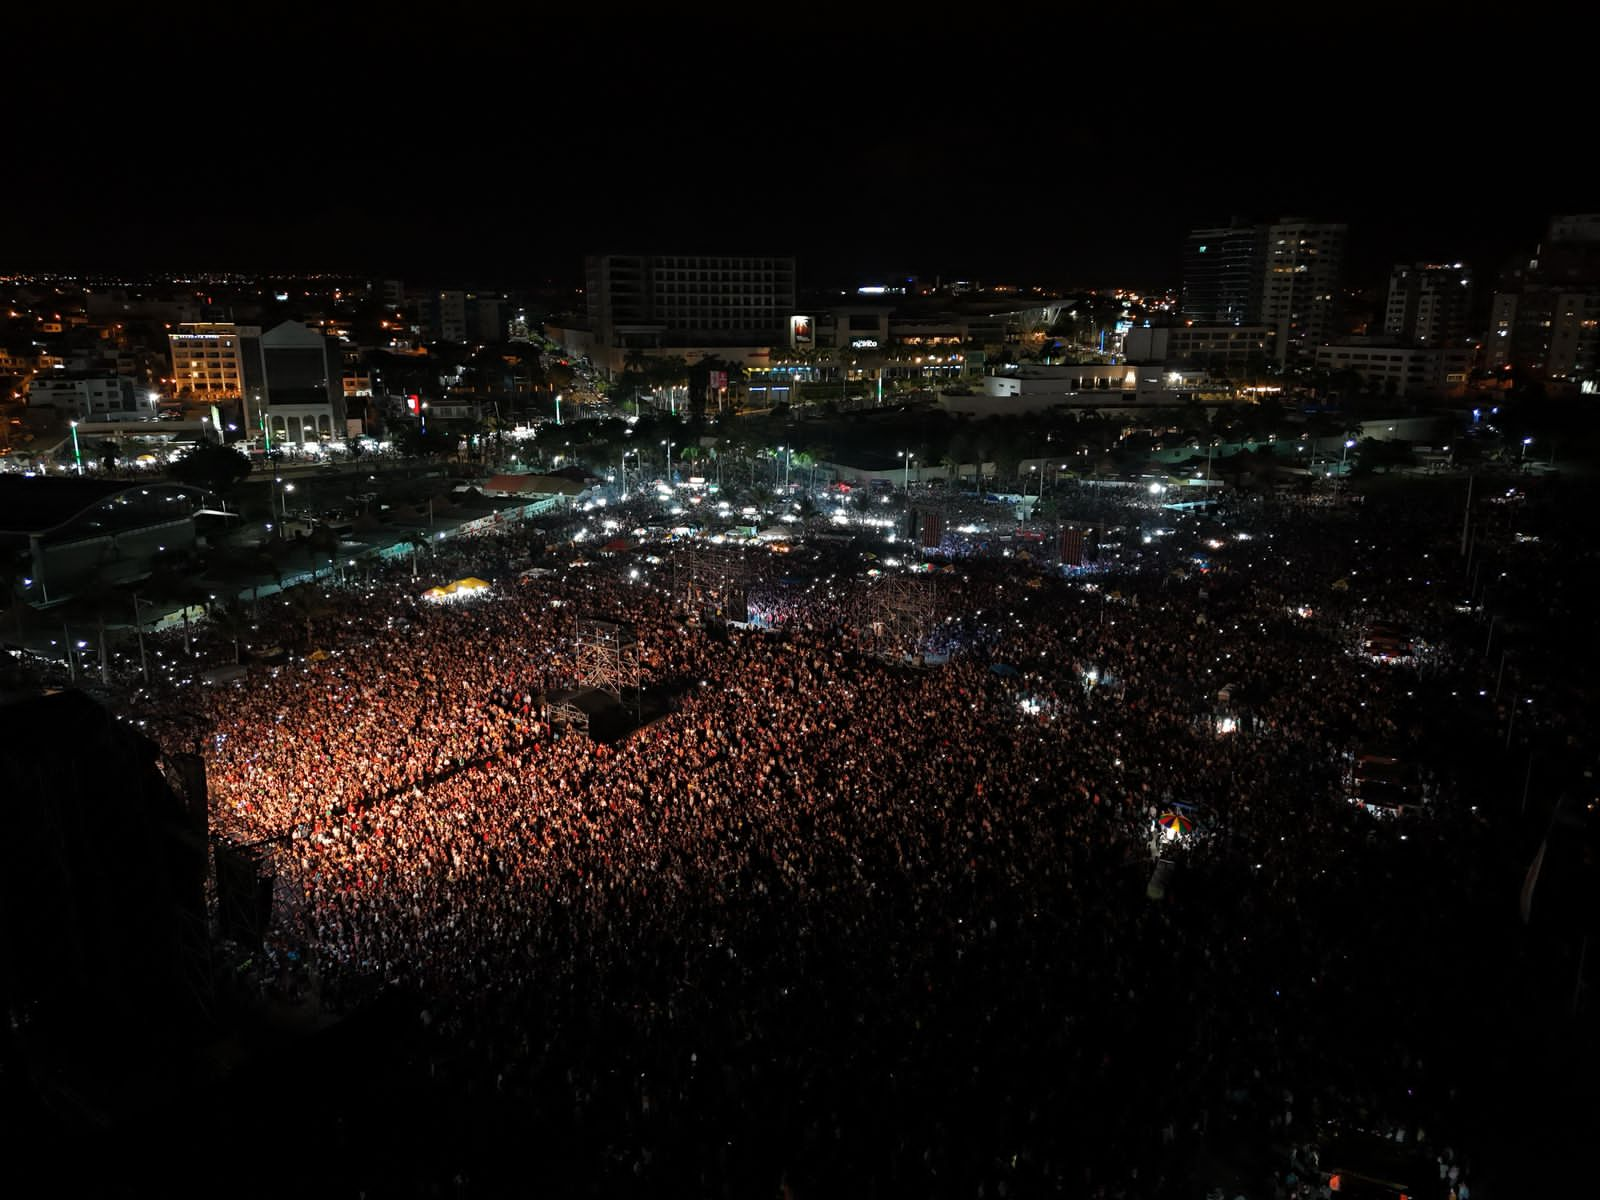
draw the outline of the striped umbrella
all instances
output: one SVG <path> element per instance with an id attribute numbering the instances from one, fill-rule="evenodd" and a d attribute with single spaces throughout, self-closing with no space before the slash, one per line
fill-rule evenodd
<path id="1" fill-rule="evenodd" d="M 1159 817 L 1159 823 L 1162 827 L 1173 831 L 1178 834 L 1186 834 L 1192 831 L 1195 826 L 1193 819 L 1179 812 L 1170 811 Z"/>

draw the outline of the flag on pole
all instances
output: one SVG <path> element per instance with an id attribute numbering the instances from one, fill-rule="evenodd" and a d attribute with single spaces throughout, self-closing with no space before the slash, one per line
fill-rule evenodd
<path id="1" fill-rule="evenodd" d="M 1533 892 L 1538 880 L 1548 843 L 1548 837 L 1541 844 L 1528 869 L 1520 895 L 1520 910 L 1522 922 L 1526 925 L 1530 921 Z"/>

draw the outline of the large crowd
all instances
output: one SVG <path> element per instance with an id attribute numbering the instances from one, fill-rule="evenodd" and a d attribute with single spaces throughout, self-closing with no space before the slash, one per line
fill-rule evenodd
<path id="1" fill-rule="evenodd" d="M 1367 662 L 1350 630 L 1371 616 L 1402 616 L 1435 646 L 1449 646 L 1447 569 L 1437 513 L 1280 510 L 1259 502 L 1206 515 L 1155 546 L 1139 545 L 1137 517 L 1118 571 L 1089 586 L 1031 564 L 973 556 L 928 576 L 940 608 L 928 642 L 952 657 L 936 669 L 912 664 L 859 622 L 877 560 L 835 545 L 796 579 L 751 591 L 759 629 L 721 627 L 684 610 L 667 561 L 541 553 L 551 530 L 443 548 L 428 570 L 492 578 L 489 595 L 458 607 L 429 604 L 407 566 L 344 595 L 320 618 L 269 605 L 256 639 L 294 647 L 292 660 L 209 688 L 160 685 L 145 697 L 147 720 L 173 746 L 204 748 L 216 831 L 272 848 L 278 888 L 266 973 L 340 1011 L 379 988 L 416 998 L 418 1033 L 442 1132 L 428 1167 L 462 1187 L 532 1136 L 544 1175 L 609 1195 L 622 1185 L 697 1194 L 1189 1196 L 1208 1177 L 1251 1197 L 1320 1194 L 1299 1148 L 1319 1122 L 1357 1126 L 1438 1154 L 1462 1119 L 1434 1007 L 1450 987 L 1416 953 L 1452 954 L 1461 940 L 1450 912 L 1418 904 L 1391 922 L 1381 912 L 1444 880 L 1471 883 L 1464 847 L 1481 829 L 1458 779 L 1438 775 L 1425 834 L 1406 842 L 1344 801 L 1347 756 L 1376 744 L 1422 760 L 1435 750 L 1439 708 L 1465 669 L 1445 655 L 1427 676 Z M 572 622 L 581 613 L 624 623 L 640 638 L 645 686 L 673 696 L 668 715 L 612 745 L 549 729 L 539 701 L 573 680 Z M 1169 899 L 1147 899 L 1153 847 L 1178 865 Z M 1198 827 L 1175 842 L 1161 842 L 1156 819 L 1179 807 Z M 1452 1147 L 1450 1189 L 1463 1196 L 1471 1168 Z M 1222 709 L 1248 718 L 1218 733 Z"/>

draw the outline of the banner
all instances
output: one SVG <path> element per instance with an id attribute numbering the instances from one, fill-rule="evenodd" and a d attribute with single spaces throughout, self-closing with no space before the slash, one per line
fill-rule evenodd
<path id="1" fill-rule="evenodd" d="M 1082 530 L 1072 529 L 1062 529 L 1059 536 L 1058 553 L 1059 563 L 1068 566 L 1082 566 L 1084 559 L 1084 536 Z"/>

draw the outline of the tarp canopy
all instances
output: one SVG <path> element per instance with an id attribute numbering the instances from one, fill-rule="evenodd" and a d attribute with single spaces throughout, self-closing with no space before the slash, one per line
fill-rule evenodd
<path id="1" fill-rule="evenodd" d="M 576 496 L 584 490 L 584 483 L 559 474 L 543 475 L 528 474 L 524 475 L 495 475 L 480 486 L 484 492 L 490 495 L 547 495 Z"/>
<path id="2" fill-rule="evenodd" d="M 468 595 L 488 590 L 492 585 L 475 577 L 467 577 L 450 583 L 430 588 L 423 594 L 425 598 L 438 599 Z"/>

